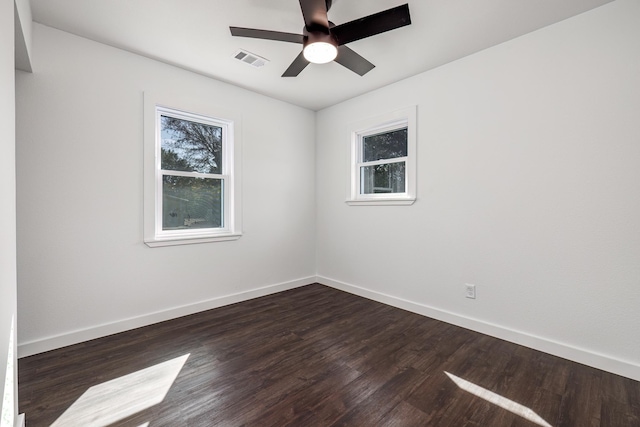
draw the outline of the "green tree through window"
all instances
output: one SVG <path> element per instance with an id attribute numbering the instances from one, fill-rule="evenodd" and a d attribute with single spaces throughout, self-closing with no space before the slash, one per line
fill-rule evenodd
<path id="1" fill-rule="evenodd" d="M 223 178 L 215 176 L 223 174 L 222 165 L 223 144 L 221 127 L 163 115 L 161 119 L 161 168 L 163 172 L 162 187 L 162 230 L 192 229 L 197 228 L 219 228 L 223 226 Z M 194 172 L 206 175 L 200 176 L 182 176 L 175 172 Z"/>

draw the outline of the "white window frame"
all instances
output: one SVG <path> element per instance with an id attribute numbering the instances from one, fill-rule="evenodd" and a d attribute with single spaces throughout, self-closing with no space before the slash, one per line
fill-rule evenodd
<path id="1" fill-rule="evenodd" d="M 350 172 L 350 186 L 346 203 L 350 205 L 412 205 L 416 199 L 416 156 L 417 138 L 416 134 L 417 106 L 411 106 L 402 109 L 357 122 L 350 126 L 351 141 L 350 146 L 351 153 Z M 387 164 L 405 161 L 405 193 L 384 193 L 362 194 L 361 170 L 362 166 L 373 166 L 379 164 Z M 407 128 L 407 156 L 403 157 L 366 162 L 362 161 L 364 138 L 368 136 L 397 130 Z"/>
<path id="2" fill-rule="evenodd" d="M 189 98 L 183 95 L 156 94 L 151 92 L 144 92 L 144 241 L 147 246 L 155 247 L 235 240 L 241 237 L 241 212 L 240 175 L 241 129 L 239 116 L 210 105 L 207 101 L 199 98 Z M 223 208 L 222 213 L 223 223 L 221 228 L 212 228 L 173 230 L 163 230 L 162 225 L 163 202 L 162 191 L 163 175 L 218 179 L 222 180 Z M 214 174 L 180 171 L 165 171 L 161 169 L 161 116 L 169 116 L 184 120 L 197 122 L 222 128 L 222 161 L 221 174 Z"/>

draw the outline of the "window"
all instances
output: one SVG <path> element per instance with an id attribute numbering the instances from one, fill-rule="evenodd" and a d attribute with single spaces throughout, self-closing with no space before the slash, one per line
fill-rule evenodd
<path id="1" fill-rule="evenodd" d="M 403 205 L 412 204 L 415 200 L 416 174 L 416 106 L 412 107 L 360 122 L 352 126 L 351 139 L 351 188 L 348 203 L 353 205 L 376 204 L 380 205 L 387 204 Z"/>
<path id="2" fill-rule="evenodd" d="M 238 176 L 239 163 L 237 157 L 238 148 L 237 119 L 220 117 L 210 106 L 198 106 L 193 101 L 159 104 L 155 95 L 145 93 L 145 243 L 150 247 L 227 240 L 234 240 L 240 237 L 239 195 Z M 184 105 L 179 108 L 172 105 Z"/>

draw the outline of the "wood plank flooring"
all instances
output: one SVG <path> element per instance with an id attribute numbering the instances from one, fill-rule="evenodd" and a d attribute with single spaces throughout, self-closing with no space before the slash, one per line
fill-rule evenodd
<path id="1" fill-rule="evenodd" d="M 190 354 L 163 400 L 145 409 L 134 407 L 110 427 L 306 426 L 480 426 L 627 427 L 640 426 L 640 383 L 320 285 L 312 285 L 110 336 L 19 360 L 19 410 L 26 413 L 27 427 L 49 427 L 65 413 L 65 427 L 101 425 L 96 408 L 93 421 L 68 421 L 80 405 L 77 401 L 91 387 L 106 383 L 117 388 L 118 379 L 182 356 Z M 130 395 L 140 384 L 128 384 L 115 392 L 127 404 Z M 111 415 L 118 410 L 115 403 Z"/>

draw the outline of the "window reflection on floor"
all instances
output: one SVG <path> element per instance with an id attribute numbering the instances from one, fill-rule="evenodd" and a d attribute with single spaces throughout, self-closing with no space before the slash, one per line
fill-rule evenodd
<path id="1" fill-rule="evenodd" d="M 444 373 L 460 388 L 495 405 L 526 419 L 543 427 L 553 427 L 532 410 L 527 407 L 479 386 L 445 371 Z"/>
<path id="2" fill-rule="evenodd" d="M 163 401 L 165 397 L 189 356 L 189 353 L 179 357 L 91 387 L 70 406 L 50 427 L 79 426 L 104 427 L 149 408 Z M 148 427 L 148 422 L 137 427 Z"/>

